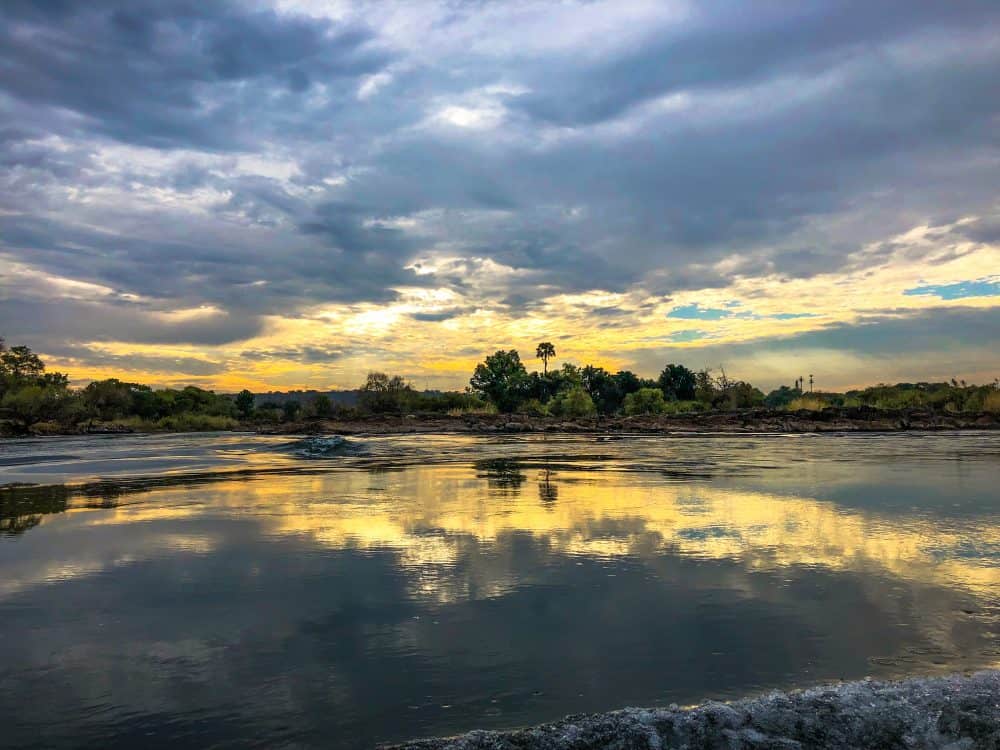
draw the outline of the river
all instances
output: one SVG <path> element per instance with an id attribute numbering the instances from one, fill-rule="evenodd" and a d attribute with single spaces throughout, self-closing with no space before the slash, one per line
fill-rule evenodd
<path id="1" fill-rule="evenodd" d="M 3 441 L 0 449 L 0 747 L 370 747 L 376 743 L 543 722 L 573 713 L 734 697 L 840 679 L 936 674 L 1000 665 L 1000 433 L 644 437 L 427 435 L 306 439 L 229 434 L 100 436 Z"/>

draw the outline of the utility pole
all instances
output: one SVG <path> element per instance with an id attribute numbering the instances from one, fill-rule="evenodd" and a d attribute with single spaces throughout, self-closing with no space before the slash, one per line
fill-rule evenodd
<path id="1" fill-rule="evenodd" d="M 810 374 L 809 377 L 810 389 L 810 393 L 814 392 L 813 391 L 813 374 Z"/>

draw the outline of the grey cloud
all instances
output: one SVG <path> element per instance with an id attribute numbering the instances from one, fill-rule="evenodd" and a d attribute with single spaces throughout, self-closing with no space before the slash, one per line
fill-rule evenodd
<path id="1" fill-rule="evenodd" d="M 790 5 L 752 6 L 730 0 L 698 4 L 692 21 L 677 30 L 652 30 L 644 43 L 623 56 L 586 65 L 567 59 L 545 78 L 546 88 L 519 96 L 518 105 L 533 116 L 565 125 L 588 124 L 615 117 L 640 102 L 676 91 L 735 88 L 785 73 L 812 73 L 861 54 L 867 48 L 899 38 L 922 27 L 976 30 L 988 19 L 996 22 L 1000 16 L 995 3 L 958 1 L 945 6 L 901 0 L 888 0 L 875 4 L 861 0 Z"/>
<path id="2" fill-rule="evenodd" d="M 221 345 L 253 337 L 263 330 L 260 317 L 250 316 L 243 317 L 224 313 L 201 316 L 197 318 L 175 321 L 158 317 L 150 311 L 135 306 L 71 300 L 8 299 L 0 299 L 0 319 L 6 323 L 10 337 L 32 342 L 36 349 L 44 350 L 54 344 L 61 345 L 68 341 L 93 341 L 177 344 Z"/>
<path id="3" fill-rule="evenodd" d="M 996 244 L 1000 242 L 1000 217 L 990 217 L 986 219 L 980 219 L 967 223 L 961 224 L 953 229 L 952 233 L 959 238 L 978 243 Z"/>
<path id="4" fill-rule="evenodd" d="M 989 346 L 1000 327 L 1000 308 L 974 309 L 962 308 L 938 309 L 914 313 L 907 310 L 864 316 L 855 324 L 839 324 L 787 338 L 775 339 L 766 345 L 773 350 L 793 350 L 803 348 L 826 348 L 882 356 L 918 352 L 933 352 L 942 357 L 947 352 L 974 346 Z"/>
<path id="5" fill-rule="evenodd" d="M 361 28 L 334 28 L 326 22 L 249 9 L 235 2 L 129 1 L 63 5 L 25 2 L 5 3 L 0 13 L 1 90 L 29 104 L 51 108 L 50 119 L 64 132 L 81 127 L 119 140 L 161 147 L 191 146 L 227 150 L 250 145 L 244 133 L 280 117 L 281 110 L 262 106 L 264 99 L 278 107 L 295 105 L 290 101 L 307 87 L 312 76 L 330 82 L 344 76 L 356 77 L 376 70 L 386 62 L 385 54 L 367 48 L 372 32 Z M 251 82 L 262 87 L 257 98 L 228 84 Z M 64 111 L 74 112 L 84 119 L 66 119 Z"/>
<path id="6" fill-rule="evenodd" d="M 414 320 L 426 322 L 438 322 L 452 319 L 463 316 L 475 311 L 475 307 L 458 307 L 438 311 L 428 312 L 419 312 L 411 313 L 410 316 Z"/>
<path id="7" fill-rule="evenodd" d="M 226 371 L 226 363 L 194 357 L 170 357 L 138 354 L 118 355 L 81 346 L 47 346 L 44 354 L 70 360 L 73 365 L 81 364 L 93 367 L 108 367 L 149 370 L 155 372 L 177 373 L 186 375 L 207 376 L 218 374 Z"/>
<path id="8" fill-rule="evenodd" d="M 352 349 L 333 349 L 317 347 L 299 347 L 295 348 L 259 350 L 245 350 L 239 355 L 243 358 L 254 361 L 283 360 L 293 360 L 311 364 L 318 363 L 327 363 L 337 361 L 351 355 Z"/>
<path id="9" fill-rule="evenodd" d="M 653 347 L 637 355 L 632 365 L 641 371 L 653 371 L 667 362 L 683 362 L 695 368 L 724 366 L 737 373 L 761 372 L 761 364 L 772 354 L 787 354 L 802 358 L 800 368 L 822 366 L 822 361 L 812 363 L 802 352 L 835 352 L 879 360 L 878 371 L 859 374 L 856 370 L 835 374 L 840 382 L 852 382 L 846 379 L 898 378 L 913 380 L 932 373 L 937 377 L 948 377 L 987 366 L 996 367 L 994 352 L 996 333 L 1000 328 L 1000 308 L 970 308 L 954 307 L 920 311 L 883 311 L 864 316 L 856 322 L 829 325 L 820 329 L 783 337 L 757 339 L 731 344 L 712 344 L 696 347 Z M 759 383 L 769 387 L 793 380 L 800 372 L 782 374 L 785 380 Z M 833 388 L 837 385 L 824 374 L 824 381 Z"/>

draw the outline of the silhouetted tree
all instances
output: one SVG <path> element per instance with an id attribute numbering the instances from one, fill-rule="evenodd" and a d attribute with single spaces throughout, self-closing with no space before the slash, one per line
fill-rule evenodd
<path id="1" fill-rule="evenodd" d="M 500 412 L 513 412 L 526 395 L 529 383 L 527 372 L 516 350 L 504 351 L 500 350 L 485 358 L 485 362 L 478 364 L 470 381 L 471 389 L 493 403 Z"/>
<path id="2" fill-rule="evenodd" d="M 547 376 L 547 364 L 549 359 L 556 357 L 556 351 L 553 344 L 549 342 L 543 342 L 538 344 L 536 351 L 536 357 L 543 359 L 543 373 Z"/>
<path id="3" fill-rule="evenodd" d="M 696 378 L 695 373 L 683 365 L 673 364 L 668 364 L 661 373 L 658 380 L 658 385 L 666 398 L 686 401 L 695 399 Z"/>
<path id="4" fill-rule="evenodd" d="M 712 376 L 710 369 L 706 368 L 697 372 L 695 376 L 695 396 L 697 400 L 711 407 L 717 394 L 717 390 L 715 380 Z"/>
<path id="5" fill-rule="evenodd" d="M 587 365 L 580 370 L 582 384 L 591 398 L 598 412 L 602 414 L 614 413 L 620 407 L 623 395 L 614 376 L 607 372 L 604 368 Z"/>
<path id="6" fill-rule="evenodd" d="M 107 421 L 117 419 L 133 413 L 133 389 L 139 389 L 144 387 L 136 384 L 121 381 L 116 378 L 91 382 L 81 393 L 85 412 L 89 417 Z"/>
<path id="7" fill-rule="evenodd" d="M 285 421 L 292 421 L 296 419 L 301 409 L 301 404 L 296 400 L 287 400 L 282 405 L 282 416 Z"/>
<path id="8" fill-rule="evenodd" d="M 64 388 L 43 384 L 28 384 L 9 390 L 0 401 L 0 412 L 9 418 L 25 432 L 34 425 L 43 421 L 60 419 L 64 408 L 69 404 L 72 395 Z"/>
<path id="9" fill-rule="evenodd" d="M 255 402 L 255 398 L 253 393 L 246 388 L 238 393 L 234 399 L 234 404 L 241 417 L 248 419 L 253 413 Z"/>
<path id="10" fill-rule="evenodd" d="M 629 394 L 637 391 L 643 386 L 642 381 L 636 374 L 630 371 L 619 371 L 614 377 L 623 398 Z"/>
<path id="11" fill-rule="evenodd" d="M 786 407 L 795 399 L 802 395 L 801 391 L 797 388 L 782 385 L 778 388 L 768 393 L 764 400 L 765 406 L 775 409 L 781 409 Z"/>
<path id="12" fill-rule="evenodd" d="M 41 359 L 26 346 L 16 346 L 6 350 L 0 350 L 0 374 L 10 377 L 16 380 L 32 379 L 41 377 L 45 370 L 45 366 Z"/>
<path id="13" fill-rule="evenodd" d="M 398 375 L 390 376 L 382 372 L 370 372 L 367 377 L 366 382 L 360 390 L 359 403 L 363 408 L 376 413 L 386 413 L 402 411 L 406 407 L 414 393 L 411 385 L 402 377 Z"/>
<path id="14" fill-rule="evenodd" d="M 311 409 L 314 416 L 318 418 L 327 418 L 331 416 L 333 412 L 332 402 L 328 396 L 324 394 L 318 394 L 313 400 L 311 404 Z"/>

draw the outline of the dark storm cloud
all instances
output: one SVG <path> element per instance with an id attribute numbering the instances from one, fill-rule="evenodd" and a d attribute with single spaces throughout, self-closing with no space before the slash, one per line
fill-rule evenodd
<path id="1" fill-rule="evenodd" d="M 618 58 L 591 64 L 564 64 L 548 77 L 546 90 L 519 96 L 518 106 L 532 116 L 566 125 L 589 124 L 615 117 L 640 102 L 677 91 L 741 87 L 787 73 L 798 75 L 818 72 L 842 61 L 861 56 L 872 47 L 926 29 L 979 29 L 985 21 L 996 22 L 1000 16 L 997 4 L 988 0 L 960 0 L 946 4 L 892 0 L 875 3 L 862 0 L 792 4 L 750 4 L 737 0 L 697 3 L 693 20 L 671 32 L 650 34 L 645 43 Z"/>
<path id="2" fill-rule="evenodd" d="M 46 111 L 49 121 L 32 125 L 68 133 L 81 127 L 121 141 L 166 148 L 195 146 L 225 150 L 253 147 L 247 132 L 280 118 L 281 108 L 291 106 L 316 77 L 328 81 L 373 71 L 385 63 L 385 55 L 366 48 L 373 34 L 364 28 L 334 28 L 327 23 L 248 9 L 237 2 L 196 2 L 188 0 L 122 0 L 90 3 L 8 2 L 0 11 L 0 88 L 13 98 Z M 81 118 L 65 117 L 68 110 Z M 236 84 L 250 84 L 250 90 Z"/>
<path id="3" fill-rule="evenodd" d="M 855 251 L 921 224 L 944 225 L 973 214 L 982 218 L 951 230 L 947 242 L 996 242 L 997 138 L 1000 5 L 994 2 L 826 1 L 803 4 L 698 3 L 691 17 L 622 29 L 618 3 L 605 7 L 607 28 L 628 32 L 620 43 L 481 52 L 475 38 L 456 46 L 470 13 L 454 13 L 407 47 L 382 22 L 377 4 L 336 22 L 234 2 L 126 0 L 85 3 L 7 1 L 0 8 L 0 256 L 49 274 L 98 284 L 145 300 L 137 317 L 116 302 L 43 302 L 30 297 L 34 317 L 3 318 L 5 325 L 39 337 L 221 344 L 254 334 L 262 314 L 298 315 L 315 305 L 396 300 L 399 286 L 441 286 L 479 297 L 472 304 L 529 312 L 560 292 L 641 290 L 652 296 L 727 286 L 735 279 L 772 274 L 801 278 L 882 262 L 900 247 L 884 242 L 882 253 Z M 162 323 L 153 313 L 202 305 L 225 311 L 204 327 Z M 465 258 L 464 270 L 417 274 L 409 264 L 435 254 Z M 482 284 L 486 259 L 517 269 L 513 281 Z M 73 321 L 83 306 L 100 324 Z M 454 311 L 415 313 L 431 323 Z M 381 76 L 383 89 L 363 89 L 371 75 Z M 503 30 L 517 49 L 522 29 Z M 441 116 L 457 106 L 458 121 Z"/>

